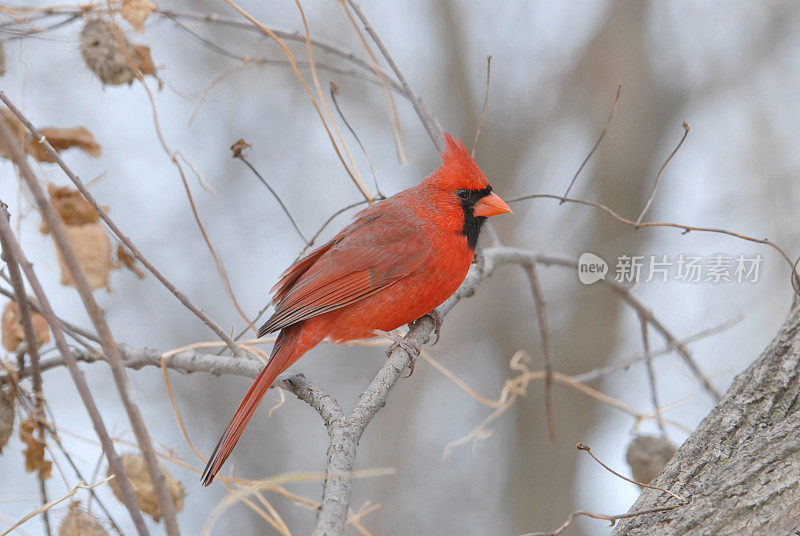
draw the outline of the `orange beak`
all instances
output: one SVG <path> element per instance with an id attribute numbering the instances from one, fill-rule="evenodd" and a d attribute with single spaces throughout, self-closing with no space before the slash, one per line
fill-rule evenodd
<path id="1" fill-rule="evenodd" d="M 489 217 L 505 213 L 513 213 L 511 209 L 500 197 L 493 193 L 491 193 L 479 200 L 474 207 L 474 215 L 482 217 Z"/>

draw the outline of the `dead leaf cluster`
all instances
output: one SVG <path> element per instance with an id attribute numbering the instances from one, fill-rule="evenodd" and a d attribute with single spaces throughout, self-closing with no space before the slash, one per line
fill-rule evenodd
<path id="1" fill-rule="evenodd" d="M 47 479 L 51 477 L 52 462 L 45 459 L 45 444 L 33 435 L 37 428 L 37 424 L 32 418 L 28 417 L 20 424 L 20 439 L 27 446 L 23 452 L 25 459 L 25 468 L 27 472 L 39 471 L 42 479 Z"/>

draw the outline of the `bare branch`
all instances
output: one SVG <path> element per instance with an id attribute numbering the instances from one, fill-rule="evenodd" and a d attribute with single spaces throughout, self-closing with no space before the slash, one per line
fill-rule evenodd
<path id="1" fill-rule="evenodd" d="M 648 326 L 648 321 L 639 313 L 641 335 L 643 346 L 643 352 L 647 371 L 653 409 L 656 413 L 656 419 L 662 435 L 666 435 L 666 429 L 660 411 L 660 407 L 657 391 L 657 387 L 654 367 L 650 349 Z"/>
<path id="2" fill-rule="evenodd" d="M 667 166 L 680 149 L 687 136 L 691 129 L 687 122 L 684 121 L 682 125 L 684 131 L 683 135 L 677 145 L 664 162 L 660 168 L 651 192 L 644 206 L 635 223 L 635 227 L 639 227 L 643 218 L 648 210 L 656 194 L 660 181 L 662 175 Z"/>
<path id="3" fill-rule="evenodd" d="M 591 150 L 584 159 L 570 182 L 567 189 L 562 197 L 566 198 L 569 194 L 572 188 L 576 182 L 580 174 L 590 160 L 602 141 L 611 123 L 617 108 L 621 93 L 621 84 L 619 84 L 617 90 L 615 98 L 613 102 L 611 110 L 602 131 Z M 561 199 L 560 205 L 564 203 L 567 199 Z"/>
<path id="4" fill-rule="evenodd" d="M 481 130 L 485 117 L 488 104 L 490 86 L 491 76 L 491 63 L 492 57 L 490 54 L 487 58 L 486 82 L 483 103 L 476 132 L 471 151 L 471 156 L 474 158 Z"/>
<path id="5" fill-rule="evenodd" d="M 338 114 L 347 128 L 358 144 L 367 162 L 376 188 L 377 198 L 384 198 L 385 196 L 381 190 L 370 158 L 361 140 L 351 125 L 342 111 L 336 98 L 339 93 L 339 88 L 334 82 L 330 82 L 330 91 L 331 99 Z M 396 143 L 399 158 L 406 159 L 403 148 L 401 134 L 398 134 Z"/>
<path id="6" fill-rule="evenodd" d="M 545 404 L 549 435 L 552 442 L 556 442 L 555 420 L 554 422 L 552 395 L 553 375 L 552 359 L 550 345 L 550 338 L 551 336 L 548 324 L 546 309 L 546 304 L 535 264 L 529 264 L 525 269 L 533 295 L 535 304 L 539 330 L 542 341 L 542 347 L 544 359 L 545 378 L 544 385 Z"/>
<path id="7" fill-rule="evenodd" d="M 293 216 L 280 197 L 267 181 L 263 177 L 258 171 L 245 157 L 242 150 L 238 148 L 239 143 L 245 140 L 239 140 L 232 146 L 233 152 L 233 158 L 238 159 L 244 163 L 268 190 L 276 200 L 290 221 L 296 231 L 305 244 L 308 244 L 308 239 L 306 239 L 296 222 Z M 245 143 L 246 146 L 250 148 L 250 144 Z"/>

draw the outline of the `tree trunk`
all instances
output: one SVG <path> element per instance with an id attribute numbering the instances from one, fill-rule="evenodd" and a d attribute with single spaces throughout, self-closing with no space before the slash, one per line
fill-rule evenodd
<path id="1" fill-rule="evenodd" d="M 744 372 L 739 375 L 718 405 L 700 424 L 653 483 L 692 500 L 690 504 L 665 512 L 649 514 L 622 520 L 611 536 L 634 535 L 712 535 L 785 536 L 797 534 L 800 523 L 800 491 L 798 487 L 798 468 L 800 464 L 800 336 L 800 299 L 795 299 L 790 313 L 776 337 L 759 358 Z M 676 503 L 676 499 L 656 490 L 646 489 L 630 512 Z"/>

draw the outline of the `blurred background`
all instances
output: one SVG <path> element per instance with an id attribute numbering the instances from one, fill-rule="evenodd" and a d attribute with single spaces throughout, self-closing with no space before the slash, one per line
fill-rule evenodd
<path id="1" fill-rule="evenodd" d="M 444 129 L 472 142 L 483 102 L 487 55 L 493 56 L 491 91 L 476 158 L 497 192 L 506 199 L 532 193 L 562 194 L 602 130 L 621 83 L 621 97 L 606 136 L 573 188 L 572 196 L 604 203 L 634 220 L 648 196 L 659 169 L 689 124 L 693 130 L 662 176 L 660 188 L 646 219 L 721 228 L 776 242 L 791 256 L 800 250 L 796 227 L 798 152 L 793 144 L 800 133 L 800 5 L 791 1 L 505 1 L 411 0 L 362 2 L 364 10 L 412 86 L 437 115 Z M 443 461 L 444 445 L 468 433 L 492 412 L 422 361 L 411 379 L 400 382 L 361 440 L 356 469 L 394 467 L 395 475 L 356 480 L 351 507 L 381 503 L 362 523 L 376 535 L 440 534 L 511 535 L 556 529 L 574 509 L 623 514 L 638 496 L 638 488 L 608 473 L 573 445 L 584 440 L 603 461 L 628 475 L 624 451 L 636 433 L 658 433 L 655 422 L 643 422 L 573 390 L 553 388 L 557 441 L 548 440 L 541 382 L 531 382 L 526 395 L 491 425 L 492 436 L 457 448 Z M 250 316 L 265 306 L 268 289 L 305 246 L 274 199 L 228 148 L 241 137 L 253 145 L 247 157 L 282 198 L 308 237 L 336 210 L 362 198 L 339 163 L 312 106 L 292 71 L 286 66 L 245 64 L 203 43 L 186 28 L 237 56 L 283 60 L 281 49 L 255 32 L 185 19 L 182 27 L 154 12 L 141 35 L 119 20 L 130 42 L 149 45 L 164 88 L 148 77 L 166 144 L 180 151 L 215 192 L 207 191 L 185 165 L 197 207 L 244 311 Z M 75 150 L 63 154 L 126 233 L 166 276 L 227 330 L 243 328 L 193 218 L 179 174 L 158 142 L 148 98 L 140 84 L 104 87 L 85 64 L 79 51 L 80 20 L 24 38 L 0 26 L 7 64 L 0 86 L 38 126 L 86 126 L 104 149 L 97 159 Z M 770 248 L 722 235 L 625 226 L 595 208 L 532 199 L 514 204 L 515 215 L 496 219 L 495 228 L 503 243 L 574 260 L 588 250 L 614 264 L 619 255 L 762 255 L 756 283 L 641 282 L 633 292 L 678 339 L 741 317 L 736 326 L 690 345 L 701 368 L 721 393 L 773 338 L 793 296 L 786 262 Z M 518 349 L 530 353 L 534 370 L 544 366 L 534 304 L 523 270 L 504 266 L 446 318 L 440 342 L 429 352 L 484 397 L 497 398 L 510 372 L 509 360 Z M 631 356 L 642 348 L 638 316 L 605 288 L 580 284 L 573 269 L 540 268 L 552 336 L 555 371 L 576 375 Z M 339 104 L 366 147 L 382 190 L 389 195 L 416 184 L 439 164 L 437 152 L 407 100 L 395 96 L 409 165 L 399 166 L 384 94 L 377 85 L 343 74 L 319 71 L 323 88 L 332 80 L 340 87 Z M 253 479 L 294 471 L 324 471 L 328 438 L 316 412 L 291 396 L 269 419 L 270 393 L 225 470 Z M 119 342 L 164 350 L 215 337 L 152 278 L 114 271 L 109 291 L 96 291 Z M 1 161 L 0 198 L 9 204 L 23 243 L 60 314 L 85 327 L 90 325 L 74 289 L 62 286 L 52 240 L 39 232 L 40 219 L 7 160 Z M 208 455 L 250 382 L 246 378 L 170 374 L 190 438 Z M 305 373 L 350 409 L 384 360 L 384 349 L 320 345 L 290 370 Z M 669 439 L 678 446 L 715 404 L 674 352 L 654 362 L 661 406 L 682 402 L 664 415 L 682 425 L 666 427 Z M 87 416 L 65 369 L 44 374 L 44 392 L 66 445 L 86 474 L 106 473 L 99 447 L 66 432 L 95 439 Z M 179 432 L 159 369 L 129 372 L 154 440 L 197 468 L 203 468 Z M 0 459 L 0 528 L 38 506 L 37 477 L 25 473 L 16 432 Z M 361 44 L 338 1 L 303 2 L 311 33 L 364 56 Z M 204 490 L 196 473 L 167 462 L 188 493 L 179 521 L 185 534 L 198 534 L 209 511 L 228 494 L 219 484 Z M 589 385 L 643 413 L 653 411 L 645 366 L 638 364 Z M 82 365 L 110 430 L 122 438 L 133 439 L 106 365 Z M 293 2 L 241 1 L 241 5 L 265 25 L 303 30 Z M 271 534 L 275 531 L 241 503 L 226 512 L 212 534 Z M 268 496 L 295 535 L 311 533 L 316 514 L 281 497 Z M 239 16 L 222 1 L 160 1 L 159 8 L 180 13 Z M 106 486 L 98 490 L 126 532 L 132 531 L 127 515 Z M 42 181 L 65 185 L 67 180 L 53 164 L 34 164 Z M 568 534 L 606 534 L 603 521 L 579 520 Z M 51 497 L 63 496 L 76 482 L 55 474 L 48 483 Z M 2 6 L 2 24 L 25 16 L 8 9 L 50 4 L 38 0 Z M 320 482 L 290 483 L 288 489 L 318 501 Z M 367 164 L 349 133 L 345 138 L 363 175 L 369 177 Z M 352 217 L 353 210 L 338 217 L 321 237 L 330 237 Z M 40 520 L 31 520 L 18 534 L 43 534 Z M 347 67 L 340 59 L 316 50 L 316 61 Z M 299 60 L 307 60 L 303 44 L 290 45 Z M 65 502 L 50 512 L 56 522 L 67 510 Z M 62 19 L 54 18 L 23 26 L 40 28 Z M 653 350 L 665 342 L 651 330 Z"/>

